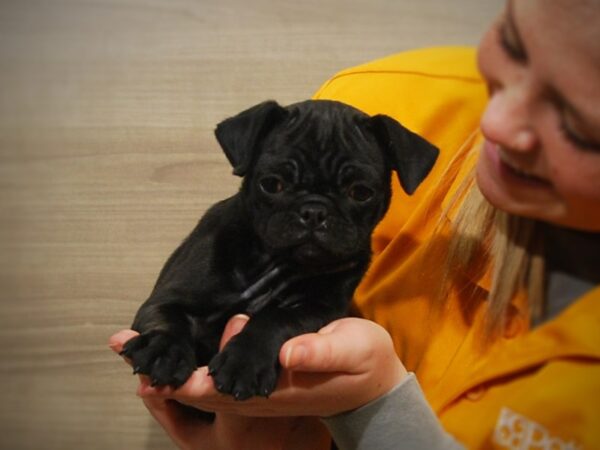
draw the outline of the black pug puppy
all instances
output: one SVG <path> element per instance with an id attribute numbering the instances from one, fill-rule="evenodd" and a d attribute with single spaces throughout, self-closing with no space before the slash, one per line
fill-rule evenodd
<path id="1" fill-rule="evenodd" d="M 218 390 L 241 400 L 254 396 L 268 396 L 275 389 L 279 370 L 278 355 L 283 342 L 297 335 L 316 331 L 328 323 L 346 315 L 354 291 L 370 261 L 370 235 L 386 211 L 390 199 L 391 171 L 395 171 L 404 190 L 410 195 L 433 167 L 438 151 L 431 144 L 385 115 L 370 116 L 337 101 L 304 101 L 284 108 L 273 101 L 264 102 L 220 123 L 215 134 L 234 170 L 234 174 L 243 177 L 240 192 L 210 208 L 190 235 L 167 261 L 148 300 L 140 308 L 131 327 L 141 334 L 125 343 L 123 354 L 132 360 L 134 372 L 148 375 L 154 385 L 181 386 L 198 366 L 207 365 Z M 218 344 L 226 322 L 236 313 L 247 313 L 251 318 L 241 333 L 232 338 L 222 351 L 218 353 Z"/>

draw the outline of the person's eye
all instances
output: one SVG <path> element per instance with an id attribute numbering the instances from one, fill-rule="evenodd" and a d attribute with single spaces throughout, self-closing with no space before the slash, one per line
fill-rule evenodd
<path id="1" fill-rule="evenodd" d="M 569 142 L 579 149 L 583 150 L 596 152 L 600 152 L 600 142 L 596 142 L 586 137 L 571 124 L 569 120 L 567 115 L 563 114 L 562 113 L 559 126 L 562 134 Z"/>
<path id="2" fill-rule="evenodd" d="M 515 61 L 523 63 L 523 62 L 527 62 L 528 57 L 525 51 L 514 35 L 514 32 L 511 32 L 505 20 L 498 25 L 497 34 L 500 46 L 509 57 Z"/>

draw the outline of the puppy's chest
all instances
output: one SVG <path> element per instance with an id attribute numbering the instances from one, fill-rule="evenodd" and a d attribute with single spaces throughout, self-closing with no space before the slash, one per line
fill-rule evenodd
<path id="1" fill-rule="evenodd" d="M 251 315 L 255 314 L 270 304 L 279 303 L 282 307 L 286 302 L 286 298 L 292 295 L 290 291 L 297 280 L 291 275 L 289 270 L 285 264 L 272 263 L 263 265 L 259 264 L 252 267 L 237 268 L 234 272 L 234 276 L 239 290 L 239 296 L 243 312 Z"/>

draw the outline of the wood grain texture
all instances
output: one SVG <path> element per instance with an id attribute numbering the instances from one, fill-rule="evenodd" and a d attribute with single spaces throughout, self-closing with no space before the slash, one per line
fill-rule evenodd
<path id="1" fill-rule="evenodd" d="M 0 0 L 0 377 L 3 391 L 0 406 L 0 449 L 173 449 L 134 394 L 136 383 L 128 368 L 106 347 L 110 334 L 129 325 L 139 304 L 145 299 L 163 262 L 211 203 L 236 191 L 238 184 L 211 134 L 217 122 L 257 102 L 273 97 L 284 104 L 308 98 L 324 80 L 340 69 L 409 48 L 435 45 L 476 44 L 486 25 L 502 6 L 500 0 L 306 0 L 302 2 L 278 2 L 271 0 Z"/>

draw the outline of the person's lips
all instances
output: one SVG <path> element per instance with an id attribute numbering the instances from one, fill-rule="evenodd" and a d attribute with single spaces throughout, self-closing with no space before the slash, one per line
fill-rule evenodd
<path id="1" fill-rule="evenodd" d="M 494 143 L 486 140 L 484 151 L 486 152 L 487 156 L 494 164 L 499 174 L 504 178 L 510 179 L 514 182 L 526 183 L 532 186 L 546 187 L 551 185 L 549 180 L 532 171 L 528 168 L 523 167 L 513 160 L 510 159 L 500 145 Z"/>

